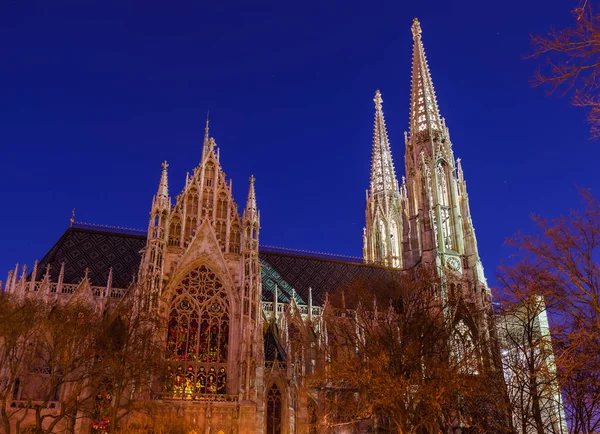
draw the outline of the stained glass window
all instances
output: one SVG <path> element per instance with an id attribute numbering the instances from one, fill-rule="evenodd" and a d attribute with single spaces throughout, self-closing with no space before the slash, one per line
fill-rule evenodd
<path id="1" fill-rule="evenodd" d="M 267 427 L 266 434 L 281 434 L 281 410 L 282 406 L 281 401 L 281 394 L 279 390 L 275 384 L 274 384 L 269 391 L 267 398 Z"/>
<path id="2" fill-rule="evenodd" d="M 176 397 L 192 399 L 198 394 L 225 394 L 227 387 L 227 369 L 229 334 L 229 308 L 226 292 L 217 275 L 203 264 L 189 273 L 176 288 L 171 300 L 168 326 L 167 345 L 167 359 L 173 362 L 169 367 L 166 391 Z"/>

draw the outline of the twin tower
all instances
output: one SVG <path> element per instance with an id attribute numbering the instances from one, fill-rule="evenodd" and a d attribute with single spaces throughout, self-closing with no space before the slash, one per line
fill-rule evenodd
<path id="1" fill-rule="evenodd" d="M 375 95 L 375 114 L 370 183 L 367 193 L 366 222 L 363 238 L 363 258 L 366 263 L 405 269 L 413 268 L 421 264 L 435 264 L 442 273 L 447 269 L 462 274 L 464 278 L 486 286 L 470 212 L 467 191 L 460 159 L 455 159 L 449 132 L 444 120 L 440 115 L 433 85 L 422 41 L 422 30 L 416 18 L 412 24 L 413 51 L 410 113 L 410 132 L 405 134 L 405 177 L 399 182 L 396 175 L 386 128 L 382 105 L 383 101 L 379 90 Z"/>

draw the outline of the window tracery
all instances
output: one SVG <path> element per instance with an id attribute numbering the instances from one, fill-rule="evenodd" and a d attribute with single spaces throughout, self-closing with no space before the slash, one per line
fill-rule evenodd
<path id="1" fill-rule="evenodd" d="M 171 299 L 167 340 L 167 359 L 173 362 L 168 366 L 168 377 L 167 392 L 171 391 L 175 397 L 191 399 L 197 394 L 225 394 L 227 387 L 227 370 L 229 335 L 229 308 L 226 291 L 216 274 L 203 264 L 192 271 L 178 284 Z"/>
<path id="2" fill-rule="evenodd" d="M 472 332 L 462 319 L 456 323 L 450 342 L 451 357 L 458 367 L 461 373 L 470 374 L 474 375 L 478 374 L 478 359 Z"/>
<path id="3" fill-rule="evenodd" d="M 282 401 L 281 394 L 279 390 L 274 383 L 269 392 L 267 398 L 267 421 L 266 425 L 267 427 L 266 434 L 281 434 L 281 422 L 282 418 L 281 415 Z"/>
<path id="4" fill-rule="evenodd" d="M 197 189 L 193 187 L 194 188 L 191 188 L 187 198 L 187 202 L 186 213 L 189 216 L 196 216 L 198 213 L 198 204 L 199 200 L 198 193 Z"/>
<path id="5" fill-rule="evenodd" d="M 180 242 L 181 232 L 181 222 L 180 217 L 176 216 L 172 218 L 169 233 L 169 246 L 178 246 Z"/>
<path id="6" fill-rule="evenodd" d="M 241 253 L 240 252 L 241 240 L 241 229 L 238 223 L 237 222 L 232 225 L 230 239 L 230 252 L 237 254 Z"/>

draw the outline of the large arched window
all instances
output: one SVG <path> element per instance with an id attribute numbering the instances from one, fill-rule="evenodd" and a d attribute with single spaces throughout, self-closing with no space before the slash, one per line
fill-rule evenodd
<path id="1" fill-rule="evenodd" d="M 461 318 L 456 324 L 451 338 L 450 345 L 451 357 L 461 373 L 470 374 L 474 375 L 478 373 L 478 360 L 476 348 L 471 330 Z"/>
<path id="2" fill-rule="evenodd" d="M 271 388 L 268 393 L 267 400 L 267 420 L 266 427 L 267 427 L 266 434 L 281 434 L 281 422 L 282 418 L 281 415 L 282 403 L 281 394 L 275 383 Z"/>
<path id="3" fill-rule="evenodd" d="M 166 390 L 174 396 L 192 400 L 197 394 L 226 394 L 227 384 L 227 368 L 230 319 L 229 306 L 225 290 L 217 275 L 204 265 L 191 271 L 177 286 L 171 300 L 169 315 L 167 343 L 167 359 L 172 362 L 169 366 L 169 378 Z"/>

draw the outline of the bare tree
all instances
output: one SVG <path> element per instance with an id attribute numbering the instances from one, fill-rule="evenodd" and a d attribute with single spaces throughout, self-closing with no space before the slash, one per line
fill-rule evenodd
<path id="1" fill-rule="evenodd" d="M 600 16 L 595 10 L 594 2 L 590 0 L 580 0 L 580 4 L 573 12 L 573 26 L 558 30 L 552 27 L 546 36 L 532 36 L 531 40 L 535 51 L 528 57 L 543 58 L 544 62 L 534 75 L 532 82 L 533 86 L 546 86 L 550 93 L 556 92 L 571 96 L 573 105 L 589 108 L 588 121 L 591 127 L 591 138 L 600 138 L 600 97 L 599 93 L 600 63 Z"/>
<path id="2" fill-rule="evenodd" d="M 127 420 L 130 415 L 139 415 L 150 408 L 141 401 L 152 399 L 153 388 L 160 387 L 162 377 L 165 371 L 163 341 L 156 336 L 163 336 L 157 315 L 150 315 L 144 310 L 136 309 L 128 303 L 124 303 L 109 317 L 103 321 L 103 336 L 98 349 L 101 357 L 99 361 L 99 375 L 95 382 L 97 398 L 96 408 L 92 416 L 96 425 L 102 425 L 102 431 L 109 433 L 119 432 L 123 421 Z"/>
<path id="3" fill-rule="evenodd" d="M 351 426 L 353 430 L 361 427 L 401 433 L 442 432 L 459 427 L 475 432 L 501 432 L 506 425 L 506 418 L 498 417 L 498 396 L 503 397 L 501 382 L 493 382 L 483 371 L 481 348 L 475 344 L 458 351 L 451 345 L 454 324 L 447 314 L 449 306 L 442 301 L 441 284 L 433 272 L 422 269 L 420 275 L 408 276 L 393 283 L 387 282 L 357 282 L 350 288 L 331 297 L 324 313 L 324 325 L 327 342 L 323 345 L 322 365 L 313 378 L 310 386 L 319 390 L 317 416 L 318 432 L 335 431 L 336 427 Z"/>
<path id="4" fill-rule="evenodd" d="M 542 434 L 546 433 L 566 434 L 566 424 L 560 390 L 560 383 L 555 362 L 551 338 L 543 295 L 547 290 L 541 286 L 545 282 L 534 279 L 538 271 L 526 262 L 521 262 L 517 267 L 503 267 L 499 276 L 503 291 L 502 309 L 498 316 L 498 325 L 502 349 L 502 360 L 514 425 L 517 432 Z"/>
<path id="5" fill-rule="evenodd" d="M 12 432 L 11 421 L 17 433 L 26 414 L 16 403 L 21 387 L 21 382 L 27 373 L 26 363 L 29 355 L 30 343 L 34 342 L 38 331 L 39 306 L 31 302 L 19 302 L 11 295 L 4 293 L 0 293 L 0 412 L 2 419 L 3 431 L 8 434 Z"/>
<path id="6" fill-rule="evenodd" d="M 54 432 L 59 429 L 72 432 L 75 428 L 76 419 L 86 414 L 92 401 L 91 383 L 95 377 L 96 353 L 95 349 L 98 336 L 98 316 L 91 310 L 84 306 L 73 304 L 51 306 L 31 300 L 19 300 L 10 295 L 5 295 L 3 310 L 4 316 L 0 329 L 1 351 L 3 357 L 2 378 L 4 386 L 2 396 L 2 417 L 5 434 L 27 432 L 43 434 Z"/>
<path id="7" fill-rule="evenodd" d="M 513 267 L 511 278 L 519 273 L 527 273 L 527 281 L 522 284 L 521 298 L 543 296 L 547 303 L 547 307 L 556 324 L 552 332 L 559 378 L 563 387 L 567 417 L 570 421 L 571 432 L 584 433 L 594 433 L 600 429 L 600 325 L 600 266 L 597 259 L 600 249 L 600 206 L 588 190 L 579 190 L 585 203 L 582 211 L 572 210 L 568 216 L 549 221 L 539 216 L 532 217 L 538 228 L 536 233 L 529 235 L 517 234 L 507 242 L 519 248 L 522 254 L 521 262 Z"/>

